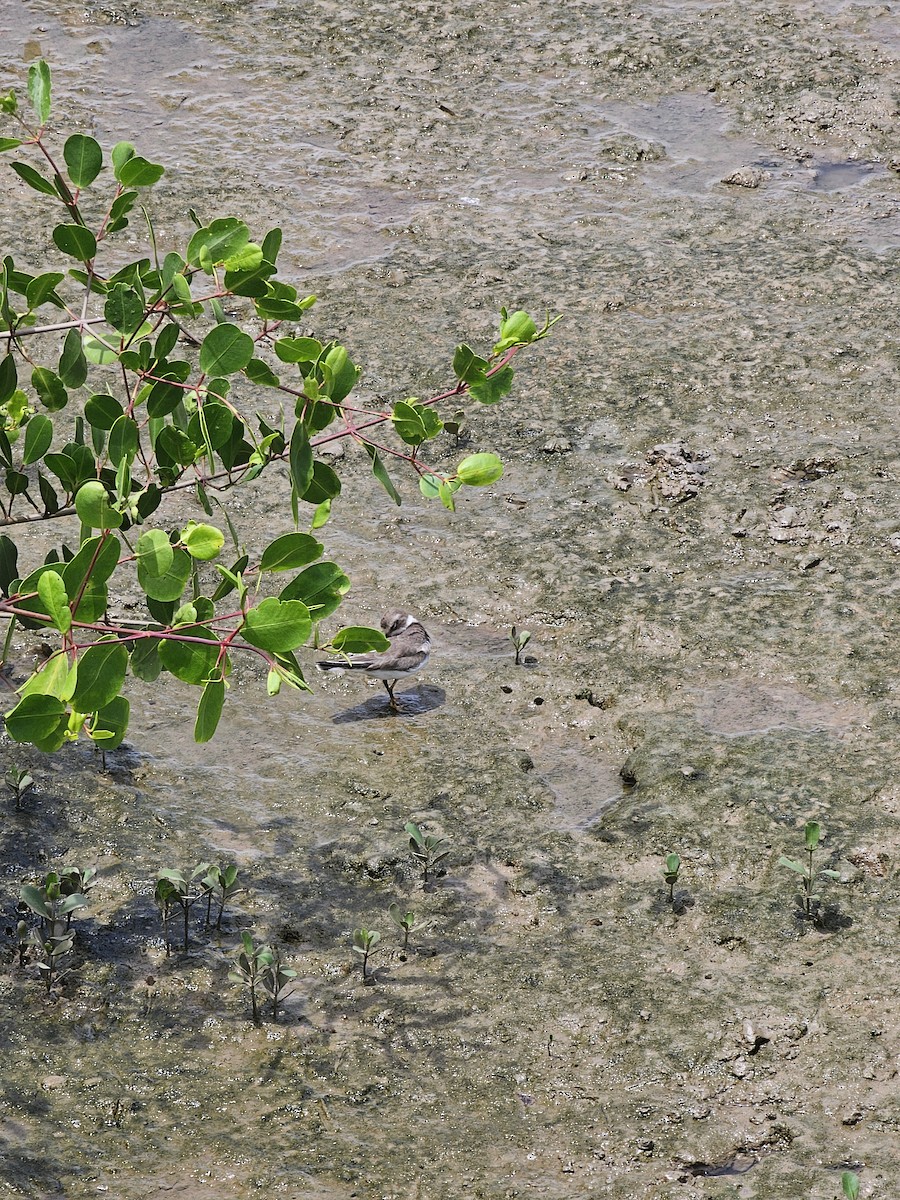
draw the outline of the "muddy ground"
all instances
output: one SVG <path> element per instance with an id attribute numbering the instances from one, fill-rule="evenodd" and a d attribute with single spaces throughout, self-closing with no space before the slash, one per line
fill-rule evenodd
<path id="1" fill-rule="evenodd" d="M 24 59 L 52 60 L 59 117 L 109 144 L 124 137 L 171 167 L 154 203 L 163 241 L 188 229 L 187 208 L 285 228 L 286 275 L 321 297 L 308 331 L 342 337 L 365 368 L 362 394 L 394 400 L 443 387 L 456 341 L 488 344 L 500 304 L 565 314 L 551 341 L 524 355 L 510 402 L 474 414 L 463 450 L 496 450 L 508 464 L 501 483 L 447 515 L 406 488 L 398 511 L 348 452 L 344 494 L 325 541 L 355 582 L 343 615 L 366 624 L 397 603 L 419 613 L 436 640 L 431 665 L 391 716 L 380 688 L 347 678 L 269 701 L 251 669 L 238 674 L 215 742 L 192 745 L 194 695 L 177 683 L 132 688 L 133 728 L 105 772 L 87 748 L 49 758 L 3 743 L 4 763 L 32 769 L 36 791 L 3 819 L 4 902 L 2 1187 L 4 1196 L 135 1197 L 456 1200 L 462 1197 L 833 1200 L 850 1168 L 867 1198 L 900 1194 L 897 977 L 898 887 L 897 507 L 898 17 L 896 5 L 829 3 L 500 4 L 432 3 L 89 5 L 32 1 L 0 13 L 2 87 L 21 82 Z M 52 1002 L 14 960 L 14 907 L 20 883 L 70 861 L 99 867 L 100 880 L 78 924 L 77 967 Z M 216 934 L 193 925 L 190 951 L 166 953 L 151 893 L 158 868 L 235 859 L 245 885 Z M 299 978 L 279 1020 L 252 1026 L 247 995 L 226 978 L 241 929 L 277 944 Z M 814 818 L 825 832 L 815 863 L 840 874 L 822 883 L 817 922 L 803 920 L 781 855 L 802 853 L 803 823 Z M 4 173 L 3 247 L 36 266 L 47 242 L 32 199 Z M 241 533 L 251 548 L 288 527 L 283 480 L 235 500 Z M 408 818 L 450 841 L 445 875 L 424 891 L 402 832 Z M 349 932 L 361 925 L 384 932 L 374 983 L 364 987 Z M 394 900 L 431 920 L 404 957 L 386 910 Z M 527 664 L 516 668 L 507 635 L 513 623 L 532 632 Z M 684 864 L 670 905 L 661 866 L 673 850 Z"/>

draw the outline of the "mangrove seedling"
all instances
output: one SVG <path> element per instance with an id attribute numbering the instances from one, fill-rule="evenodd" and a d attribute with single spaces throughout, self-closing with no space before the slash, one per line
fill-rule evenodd
<path id="1" fill-rule="evenodd" d="M 681 860 L 677 853 L 672 852 L 667 855 L 663 869 L 664 879 L 669 888 L 668 897 L 668 903 L 674 904 L 674 888 L 679 876 L 681 865 Z"/>
<path id="2" fill-rule="evenodd" d="M 806 919 L 813 916 L 812 905 L 819 902 L 821 896 L 812 893 L 818 876 L 834 880 L 840 879 L 840 872 L 814 867 L 813 859 L 821 837 L 821 829 L 819 823 L 811 821 L 806 823 L 804 831 L 805 849 L 807 858 L 805 862 L 783 856 L 778 859 L 778 865 L 786 867 L 800 876 L 802 889 L 800 900 Z"/>
<path id="3" fill-rule="evenodd" d="M 74 930 L 58 927 L 58 932 L 52 932 L 45 935 L 36 930 L 32 934 L 32 944 L 43 953 L 43 961 L 37 962 L 37 969 L 43 973 L 48 996 L 53 986 L 71 967 L 62 965 L 65 959 L 71 954 L 75 937 Z"/>
<path id="4" fill-rule="evenodd" d="M 847 1171 L 842 1174 L 841 1179 L 841 1184 L 843 1195 L 846 1200 L 858 1200 L 860 1186 L 860 1182 L 858 1177 L 855 1173 Z"/>
<path id="5" fill-rule="evenodd" d="M 525 648 L 531 639 L 531 635 L 530 631 L 524 630 L 518 630 L 516 626 L 512 626 L 510 634 L 510 640 L 513 646 L 515 654 L 515 666 L 521 665 L 522 661 L 522 655 Z"/>
<path id="6" fill-rule="evenodd" d="M 352 950 L 362 957 L 363 982 L 368 983 L 375 980 L 374 973 L 369 971 L 368 962 L 371 955 L 375 953 L 382 936 L 379 931 L 370 931 L 364 928 L 354 929 L 352 935 L 353 941 Z"/>
<path id="7" fill-rule="evenodd" d="M 414 822 L 410 821 L 405 824 L 404 828 L 409 836 L 409 846 L 414 858 L 422 870 L 423 887 L 427 887 L 429 880 L 429 873 L 435 869 L 449 854 L 449 848 L 447 840 L 436 835 L 425 835 Z"/>
<path id="8" fill-rule="evenodd" d="M 427 928 L 432 922 L 427 919 L 420 919 L 414 911 L 404 911 L 398 903 L 392 903 L 389 907 L 389 914 L 393 922 L 403 933 L 402 951 L 406 952 L 410 934 Z"/>
<path id="9" fill-rule="evenodd" d="M 70 928 L 72 913 L 87 904 L 86 896 L 78 892 L 64 891 L 60 876 L 55 872 L 49 872 L 39 885 L 23 885 L 19 892 L 20 902 L 41 919 L 41 930 L 42 938 L 46 935 L 59 935 Z M 87 871 L 88 878 L 96 872 Z M 67 882 L 71 875 L 67 872 Z"/>
<path id="10" fill-rule="evenodd" d="M 282 965 L 279 950 L 264 946 L 262 950 L 268 950 L 271 956 L 271 962 L 265 965 L 261 973 L 260 982 L 263 989 L 272 1002 L 272 1012 L 273 1020 L 277 1021 L 279 1004 L 290 992 L 293 981 L 297 976 L 297 971 Z"/>
<path id="11" fill-rule="evenodd" d="M 7 772 L 6 783 L 14 797 L 16 810 L 20 810 L 22 800 L 34 786 L 34 779 L 27 769 L 20 769 L 14 766 Z"/>
<path id="12" fill-rule="evenodd" d="M 458 446 L 466 424 L 466 414 L 464 410 L 457 410 L 453 415 L 451 419 L 444 420 L 443 427 L 446 432 L 454 436 L 456 445 Z"/>
<path id="13" fill-rule="evenodd" d="M 59 877 L 59 886 L 63 896 L 77 895 L 86 896 L 96 883 L 97 868 L 88 868 L 84 869 L 72 866 L 62 868 Z"/>
<path id="14" fill-rule="evenodd" d="M 181 909 L 183 920 L 183 949 L 187 951 L 189 943 L 188 924 L 190 909 L 205 893 L 201 883 L 199 889 L 192 889 L 193 881 L 209 872 L 210 863 L 200 863 L 192 872 L 189 878 L 176 869 L 163 869 L 158 874 L 154 897 L 162 917 L 167 954 L 169 950 L 168 929 L 168 919 L 176 906 Z"/>
<path id="15" fill-rule="evenodd" d="M 261 987 L 265 990 L 264 980 L 275 961 L 275 954 L 268 945 L 254 946 L 252 936 L 246 931 L 241 934 L 242 946 L 232 964 L 233 969 L 229 973 L 230 980 L 248 987 L 251 996 L 252 1018 L 255 1024 L 260 1023 L 257 989 Z"/>
<path id="16" fill-rule="evenodd" d="M 200 881 L 200 885 L 206 895 L 207 905 L 205 922 L 208 927 L 211 923 L 211 905 L 214 891 L 218 890 L 218 897 L 219 909 L 215 925 L 215 929 L 221 929 L 221 923 L 226 903 L 230 898 L 242 890 L 241 886 L 237 883 L 238 869 L 235 863 L 229 863 L 224 868 L 212 863 L 205 875 Z"/>

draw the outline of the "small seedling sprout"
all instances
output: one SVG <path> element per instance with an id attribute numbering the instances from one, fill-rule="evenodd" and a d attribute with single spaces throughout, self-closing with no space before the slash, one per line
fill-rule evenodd
<path id="1" fill-rule="evenodd" d="M 207 904 L 205 922 L 208 927 L 211 923 L 211 907 L 214 890 L 218 889 L 218 896 L 219 910 L 215 925 L 216 929 L 221 929 L 221 924 L 226 902 L 233 896 L 242 890 L 241 886 L 237 883 L 238 869 L 236 864 L 232 862 L 223 867 L 213 864 L 208 866 L 208 871 L 200 881 L 200 885 L 207 900 Z"/>
<path id="2" fill-rule="evenodd" d="M 255 1024 L 260 1023 L 257 995 L 257 988 L 263 985 L 263 976 L 273 966 L 275 959 L 274 951 L 267 945 L 254 946 L 251 934 L 245 931 L 241 935 L 242 946 L 233 964 L 233 970 L 229 972 L 229 979 L 234 982 L 241 983 L 249 988 L 251 997 L 252 1017 Z"/>
<path id="3" fill-rule="evenodd" d="M 273 1020 L 277 1021 L 279 1004 L 290 992 L 293 982 L 297 975 L 296 970 L 282 966 L 279 950 L 266 946 L 264 950 L 268 951 L 271 956 L 271 961 L 264 966 L 261 975 L 260 982 L 263 989 L 272 1002 L 272 1012 Z"/>
<path id="4" fill-rule="evenodd" d="M 389 908 L 389 914 L 393 922 L 403 933 L 402 952 L 407 950 L 409 937 L 411 933 L 425 929 L 431 924 L 430 920 L 420 919 L 414 911 L 404 911 L 398 903 L 392 903 Z"/>
<path id="5" fill-rule="evenodd" d="M 6 782 L 14 797 L 16 810 L 20 810 L 22 800 L 25 796 L 34 786 L 34 779 L 27 769 L 20 769 L 14 766 L 7 772 Z"/>
<path id="6" fill-rule="evenodd" d="M 805 916 L 810 919 L 813 914 L 812 905 L 820 900 L 820 896 L 812 891 L 818 876 L 834 880 L 840 879 L 840 873 L 833 870 L 814 868 L 813 858 L 821 837 L 821 828 L 818 822 L 811 821 L 806 823 L 804 831 L 805 848 L 807 859 L 806 863 L 784 856 L 779 857 L 778 865 L 786 867 L 801 876 L 802 893 L 801 900 Z"/>
<path id="7" fill-rule="evenodd" d="M 664 879 L 669 888 L 668 897 L 668 902 L 674 905 L 674 888 L 679 876 L 681 865 L 681 860 L 677 853 L 672 852 L 667 855 L 663 869 Z"/>
<path id="8" fill-rule="evenodd" d="M 860 1188 L 860 1182 L 858 1177 L 854 1172 L 847 1171 L 842 1174 L 841 1179 L 841 1184 L 843 1195 L 846 1200 L 858 1200 Z"/>
<path id="9" fill-rule="evenodd" d="M 521 665 L 523 651 L 531 639 L 531 635 L 530 631 L 524 630 L 518 630 L 516 626 L 512 626 L 510 634 L 510 640 L 513 646 L 515 654 L 515 666 Z"/>
<path id="10" fill-rule="evenodd" d="M 202 881 L 210 871 L 210 863 L 201 863 L 196 866 L 187 879 L 181 871 L 174 869 L 159 870 L 154 896 L 162 917 L 167 954 L 169 952 L 168 929 L 168 920 L 174 907 L 178 906 L 181 910 L 183 918 L 183 949 L 187 951 L 189 943 L 188 925 L 190 909 L 208 890 Z M 196 889 L 191 888 L 195 880 L 199 880 Z"/>
<path id="11" fill-rule="evenodd" d="M 447 845 L 447 840 L 436 835 L 425 835 L 414 822 L 410 821 L 405 824 L 404 828 L 409 836 L 409 847 L 415 860 L 422 868 L 423 886 L 427 887 L 429 880 L 429 873 L 449 855 L 449 848 L 441 849 Z"/>
<path id="12" fill-rule="evenodd" d="M 374 980 L 374 973 L 369 971 L 368 966 L 369 957 L 375 952 L 382 936 L 380 932 L 361 928 L 353 930 L 352 936 L 353 942 L 352 947 L 353 951 L 362 957 L 363 982 L 367 983 Z"/>

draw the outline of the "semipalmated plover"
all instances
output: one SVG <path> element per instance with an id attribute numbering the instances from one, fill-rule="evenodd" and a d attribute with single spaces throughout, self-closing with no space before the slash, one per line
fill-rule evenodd
<path id="1" fill-rule="evenodd" d="M 321 661 L 316 664 L 319 670 L 325 672 L 340 670 L 359 671 L 369 677 L 381 679 L 388 693 L 390 706 L 394 709 L 398 707 L 393 690 L 397 681 L 412 676 L 428 662 L 431 646 L 430 636 L 416 617 L 404 612 L 392 611 L 383 616 L 380 623 L 382 631 L 391 643 L 389 648 L 382 652 L 370 652 Z"/>

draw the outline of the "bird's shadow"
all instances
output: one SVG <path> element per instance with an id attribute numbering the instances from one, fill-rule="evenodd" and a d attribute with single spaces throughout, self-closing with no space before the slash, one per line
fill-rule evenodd
<path id="1" fill-rule="evenodd" d="M 378 720 L 388 718 L 401 718 L 421 715 L 439 708 L 445 703 L 446 695 L 442 688 L 420 684 L 402 693 L 396 693 L 397 709 L 391 707 L 386 693 L 372 697 L 364 703 L 336 714 L 331 718 L 334 724 L 353 723 L 368 720 Z"/>

